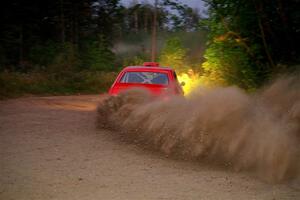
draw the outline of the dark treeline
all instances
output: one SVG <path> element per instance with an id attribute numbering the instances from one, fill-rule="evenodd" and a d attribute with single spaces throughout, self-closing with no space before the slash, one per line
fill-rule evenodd
<path id="1" fill-rule="evenodd" d="M 130 35 L 143 34 L 151 34 L 154 8 L 151 4 L 133 1 L 128 8 L 121 5 L 119 0 L 45 0 L 41 1 L 33 0 L 12 0 L 2 2 L 0 14 L 1 15 L 0 48 L 0 63 L 1 69 L 28 71 L 35 67 L 46 67 L 56 62 L 63 61 L 57 57 L 66 57 L 77 60 L 72 67 L 78 67 L 89 68 L 99 70 L 113 70 L 115 63 L 115 55 L 111 50 L 115 42 L 124 40 Z M 157 23 L 159 31 L 170 31 L 181 30 L 190 31 L 195 29 L 198 25 L 200 17 L 198 13 L 192 9 L 184 5 L 171 1 L 162 1 L 158 7 L 158 16 Z M 175 8 L 177 14 L 171 13 Z"/>
<path id="2" fill-rule="evenodd" d="M 96 93 L 107 90 L 116 76 L 116 72 L 125 65 L 134 64 L 140 64 L 144 61 L 150 59 L 151 46 L 150 42 L 154 21 L 154 4 L 133 0 L 128 7 L 124 7 L 119 0 L 24 0 L 5 1 L 1 3 L 0 12 L 1 27 L 0 32 L 0 97 L 17 96 L 28 93 L 33 94 L 62 94 L 85 93 Z M 159 49 L 163 45 L 165 38 L 179 31 L 184 32 L 195 32 L 199 27 L 200 16 L 197 11 L 174 0 L 163 0 L 157 6 L 157 23 Z"/>

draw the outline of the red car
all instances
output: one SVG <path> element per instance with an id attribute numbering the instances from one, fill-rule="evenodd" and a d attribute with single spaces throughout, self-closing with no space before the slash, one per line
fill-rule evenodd
<path id="1" fill-rule="evenodd" d="M 147 62 L 140 66 L 130 66 L 125 68 L 120 72 L 115 81 L 111 87 L 109 91 L 109 95 L 117 95 L 122 91 L 134 88 L 144 88 L 150 91 L 153 95 L 157 96 L 162 95 L 183 95 L 183 91 L 181 86 L 185 83 L 179 84 L 175 71 L 173 69 L 166 67 L 159 67 L 159 64 L 154 62 Z"/>

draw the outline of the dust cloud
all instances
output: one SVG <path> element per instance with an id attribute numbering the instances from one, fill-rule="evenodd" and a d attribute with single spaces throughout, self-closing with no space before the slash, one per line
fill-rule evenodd
<path id="1" fill-rule="evenodd" d="M 189 98 L 175 97 L 168 99 L 155 99 L 145 91 L 136 89 L 125 92 L 116 97 L 110 97 L 98 106 L 98 124 L 115 128 L 137 141 L 159 150 L 168 155 L 178 155 L 184 158 L 188 158 L 222 163 L 238 171 L 245 170 L 254 172 L 263 179 L 270 182 L 279 182 L 298 176 L 300 164 L 300 86 L 299 77 L 286 77 L 278 79 L 254 94 L 249 94 L 236 87 L 205 89 L 198 88 Z"/>

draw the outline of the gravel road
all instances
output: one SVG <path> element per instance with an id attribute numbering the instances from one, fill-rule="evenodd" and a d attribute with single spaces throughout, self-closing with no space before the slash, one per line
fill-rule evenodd
<path id="1" fill-rule="evenodd" d="M 158 199 L 165 200 L 231 200 L 252 199 L 281 200 L 285 199 L 292 200 L 300 200 L 300 180 L 295 180 L 291 182 L 273 185 L 264 182 L 245 172 L 236 172 L 217 166 L 213 166 L 203 163 L 178 160 L 167 158 L 160 154 L 143 150 L 138 146 L 124 142 L 113 136 L 114 132 L 104 129 L 98 130 L 95 124 L 97 103 L 106 96 L 97 96 L 40 97 L 30 97 L 4 101 L 0 101 L 0 200 L 46 200 L 50 199 L 67 200 L 126 200 L 154 200 Z"/>

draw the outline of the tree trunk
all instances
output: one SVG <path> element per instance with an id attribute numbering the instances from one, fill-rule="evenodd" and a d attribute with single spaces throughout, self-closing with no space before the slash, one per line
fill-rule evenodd
<path id="1" fill-rule="evenodd" d="M 65 24 L 64 9 L 64 0 L 60 0 L 60 16 L 61 32 L 61 43 L 65 43 Z"/>
<path id="2" fill-rule="evenodd" d="M 134 11 L 134 25 L 135 33 L 138 33 L 138 11 L 136 11 L 138 10 Z"/>
<path id="3" fill-rule="evenodd" d="M 76 49 L 78 45 L 79 30 L 78 23 L 79 10 L 79 6 L 78 3 L 74 3 L 72 6 L 72 30 L 71 28 L 72 32 L 72 42 L 74 45 Z"/>
<path id="4" fill-rule="evenodd" d="M 266 39 L 265 32 L 264 28 L 262 24 L 261 16 L 263 12 L 263 10 L 262 12 L 263 6 L 261 2 L 260 1 L 258 6 L 255 1 L 256 0 L 253 0 L 254 5 L 256 10 L 257 16 L 258 24 L 261 34 L 261 36 L 265 52 L 267 56 L 267 58 L 269 62 L 269 63 L 274 70 L 275 66 L 275 65 L 270 52 L 268 48 L 267 41 Z"/>
<path id="5" fill-rule="evenodd" d="M 158 0 L 155 0 L 155 4 L 154 13 L 153 19 L 152 34 L 152 42 L 151 57 L 151 61 L 154 62 L 156 61 L 156 49 L 157 43 L 156 45 L 157 39 L 157 8 Z"/>
<path id="6" fill-rule="evenodd" d="M 148 13 L 149 12 L 145 11 L 144 18 L 144 32 L 147 33 L 148 31 Z"/>
<path id="7" fill-rule="evenodd" d="M 279 15 L 282 22 L 284 32 L 284 36 L 287 43 L 286 48 L 289 48 L 288 52 L 292 52 L 296 49 L 295 48 L 293 41 L 292 34 L 291 35 L 289 31 L 288 18 L 284 10 L 284 9 L 283 5 L 282 0 L 278 0 L 278 10 L 277 8 L 278 15 Z"/>
<path id="8" fill-rule="evenodd" d="M 19 67 L 22 68 L 23 68 L 24 60 L 24 47 L 23 49 L 24 45 L 23 46 L 24 41 L 23 30 L 23 25 L 20 25 L 19 36 Z"/>

